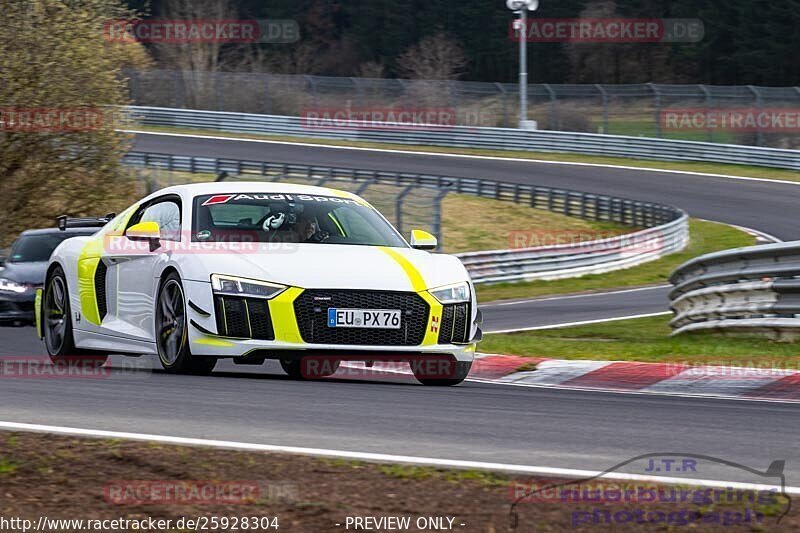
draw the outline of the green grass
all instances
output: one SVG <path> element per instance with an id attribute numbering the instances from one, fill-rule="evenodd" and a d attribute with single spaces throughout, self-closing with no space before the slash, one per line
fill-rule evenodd
<path id="1" fill-rule="evenodd" d="M 572 243 L 609 237 L 632 232 L 636 229 L 617 223 L 585 220 L 509 202 L 458 194 L 450 194 L 443 200 L 442 211 L 443 252 L 451 253 L 566 243 Z M 519 237 L 522 242 L 514 242 Z M 469 213 L 477 216 L 464 216 Z"/>
<path id="2" fill-rule="evenodd" d="M 622 287 L 641 286 L 665 283 L 673 270 L 682 263 L 696 256 L 716 251 L 755 244 L 755 237 L 724 224 L 694 220 L 690 220 L 690 243 L 683 251 L 671 254 L 657 260 L 624 270 L 569 279 L 481 285 L 477 286 L 477 297 L 480 302 L 592 291 L 607 290 Z"/>
<path id="3" fill-rule="evenodd" d="M 608 133 L 612 135 L 637 136 L 657 137 L 657 130 L 654 122 L 651 118 L 646 120 L 610 120 Z M 669 139 L 709 142 L 707 130 L 684 130 L 676 131 L 662 130 L 662 138 Z M 717 130 L 712 132 L 712 142 L 731 144 L 736 144 L 737 140 L 735 133 L 727 131 L 721 131 Z"/>
<path id="4" fill-rule="evenodd" d="M 635 159 L 607 156 L 595 156 L 567 153 L 455 148 L 455 147 L 411 145 L 344 140 L 322 139 L 310 137 L 300 137 L 224 132 L 210 130 L 153 126 L 139 126 L 137 130 L 170 133 L 185 133 L 223 137 L 261 139 L 277 141 L 300 142 L 332 146 L 348 146 L 394 150 L 407 150 L 423 152 L 434 152 L 552 161 L 604 164 L 705 173 L 795 181 L 800 181 L 800 173 L 795 171 L 765 167 L 729 164 L 690 162 L 675 162 Z"/>
<path id="5" fill-rule="evenodd" d="M 378 469 L 384 474 L 388 476 L 400 479 L 418 481 L 432 478 L 437 479 L 443 479 L 450 482 L 455 483 L 466 481 L 472 481 L 477 482 L 488 487 L 508 485 L 510 480 L 503 475 L 491 472 L 471 469 L 459 470 L 444 470 L 433 467 L 396 464 L 388 464 L 386 465 L 378 465 Z"/>
<path id="6" fill-rule="evenodd" d="M 488 334 L 479 345 L 479 350 L 486 352 L 561 359 L 630 360 L 649 362 L 684 362 L 764 368 L 800 368 L 800 353 L 794 344 L 769 340 L 753 336 L 725 336 L 718 334 L 700 332 L 670 336 L 671 330 L 668 324 L 671 315 L 606 322 L 598 324 L 507 334 Z"/>
<path id="7" fill-rule="evenodd" d="M 18 469 L 20 465 L 12 460 L 6 458 L 0 457 L 0 476 L 11 475 L 15 473 Z"/>

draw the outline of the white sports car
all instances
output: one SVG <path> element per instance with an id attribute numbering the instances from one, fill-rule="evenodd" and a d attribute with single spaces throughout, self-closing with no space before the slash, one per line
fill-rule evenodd
<path id="1" fill-rule="evenodd" d="M 224 182 L 174 186 L 155 192 L 118 215 L 97 219 L 59 219 L 59 227 L 102 225 L 97 234 L 67 239 L 51 255 L 45 283 L 36 304 L 38 330 L 53 361 L 68 361 L 87 356 L 104 361 L 108 354 L 155 354 L 168 372 L 209 373 L 219 358 L 231 358 L 239 364 L 261 364 L 266 359 L 277 359 L 288 374 L 296 379 L 332 375 L 342 361 L 409 361 L 416 378 L 427 385 L 452 385 L 461 382 L 469 373 L 480 332 L 475 292 L 466 270 L 456 257 L 427 252 L 436 246 L 436 239 L 425 231 L 413 230 L 409 244 L 373 206 L 352 193 L 326 188 L 276 183 Z"/>

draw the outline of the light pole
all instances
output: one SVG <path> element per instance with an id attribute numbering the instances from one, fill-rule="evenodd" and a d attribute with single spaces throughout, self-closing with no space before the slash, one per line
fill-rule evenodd
<path id="1" fill-rule="evenodd" d="M 538 7 L 538 0 L 506 0 L 507 7 L 519 15 L 519 18 L 515 25 L 517 27 L 519 39 L 519 84 L 520 106 L 519 129 L 527 129 L 527 40 L 527 11 L 535 11 Z"/>

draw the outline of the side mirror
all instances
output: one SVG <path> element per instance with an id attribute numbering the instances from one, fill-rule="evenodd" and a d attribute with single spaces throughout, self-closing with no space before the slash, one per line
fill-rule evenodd
<path id="1" fill-rule="evenodd" d="M 151 221 L 138 223 L 128 228 L 124 236 L 133 241 L 150 241 L 150 250 L 153 251 L 160 246 L 160 228 L 158 223 Z"/>
<path id="2" fill-rule="evenodd" d="M 436 248 L 438 243 L 436 237 L 426 231 L 420 230 L 412 230 L 410 243 L 413 248 L 423 250 L 432 250 Z"/>

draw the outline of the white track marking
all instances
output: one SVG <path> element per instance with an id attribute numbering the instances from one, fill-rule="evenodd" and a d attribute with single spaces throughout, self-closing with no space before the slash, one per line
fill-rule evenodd
<path id="1" fill-rule="evenodd" d="M 357 151 L 367 151 L 383 153 L 395 153 L 413 155 L 504 161 L 523 162 L 569 166 L 577 166 L 607 168 L 688 175 L 692 175 L 730 179 L 796 185 L 800 185 L 800 182 L 784 180 L 730 175 L 634 166 L 579 162 L 557 161 L 511 157 L 419 151 L 381 148 L 333 145 L 320 143 L 287 141 L 193 134 L 179 133 L 164 133 L 142 130 L 116 130 L 124 133 L 192 138 L 272 144 L 279 144 L 309 147 Z"/>
<path id="2" fill-rule="evenodd" d="M 732 224 L 726 224 L 743 232 L 748 233 L 755 236 L 759 239 L 763 240 L 769 243 L 773 243 L 784 242 L 783 240 L 775 236 L 760 230 L 755 229 L 743 226 Z M 713 222 L 720 223 L 715 221 L 708 221 L 709 222 Z M 705 219 L 697 219 L 706 221 Z"/>
<path id="3" fill-rule="evenodd" d="M 113 431 L 10 422 L 0 422 L 0 429 L 75 436 L 157 442 L 168 444 L 208 447 L 252 451 L 285 453 L 301 455 L 408 464 L 533 474 L 550 475 L 582 478 L 599 476 L 603 479 L 630 480 L 745 490 L 774 490 L 775 485 L 735 482 L 717 480 L 651 476 L 613 472 L 605 473 L 587 470 L 525 465 L 458 460 L 326 449 L 250 443 Z M 800 487 L 786 487 L 787 494 L 800 494 Z"/>
<path id="4" fill-rule="evenodd" d="M 627 289 L 604 291 L 592 292 L 580 294 L 575 294 L 560 296 L 534 297 L 529 299 L 513 300 L 494 302 L 490 302 L 486 304 L 480 304 L 479 307 L 483 308 L 509 306 L 524 304 L 532 302 L 536 302 L 595 297 L 645 291 L 660 289 L 671 287 L 668 283 L 663 285 L 642 287 Z"/>
<path id="5" fill-rule="evenodd" d="M 667 315 L 672 315 L 671 311 L 633 315 L 612 317 L 597 319 L 548 325 L 509 329 L 501 330 L 487 331 L 483 334 L 495 334 L 552 329 L 600 323 L 604 322 L 642 318 Z"/>

